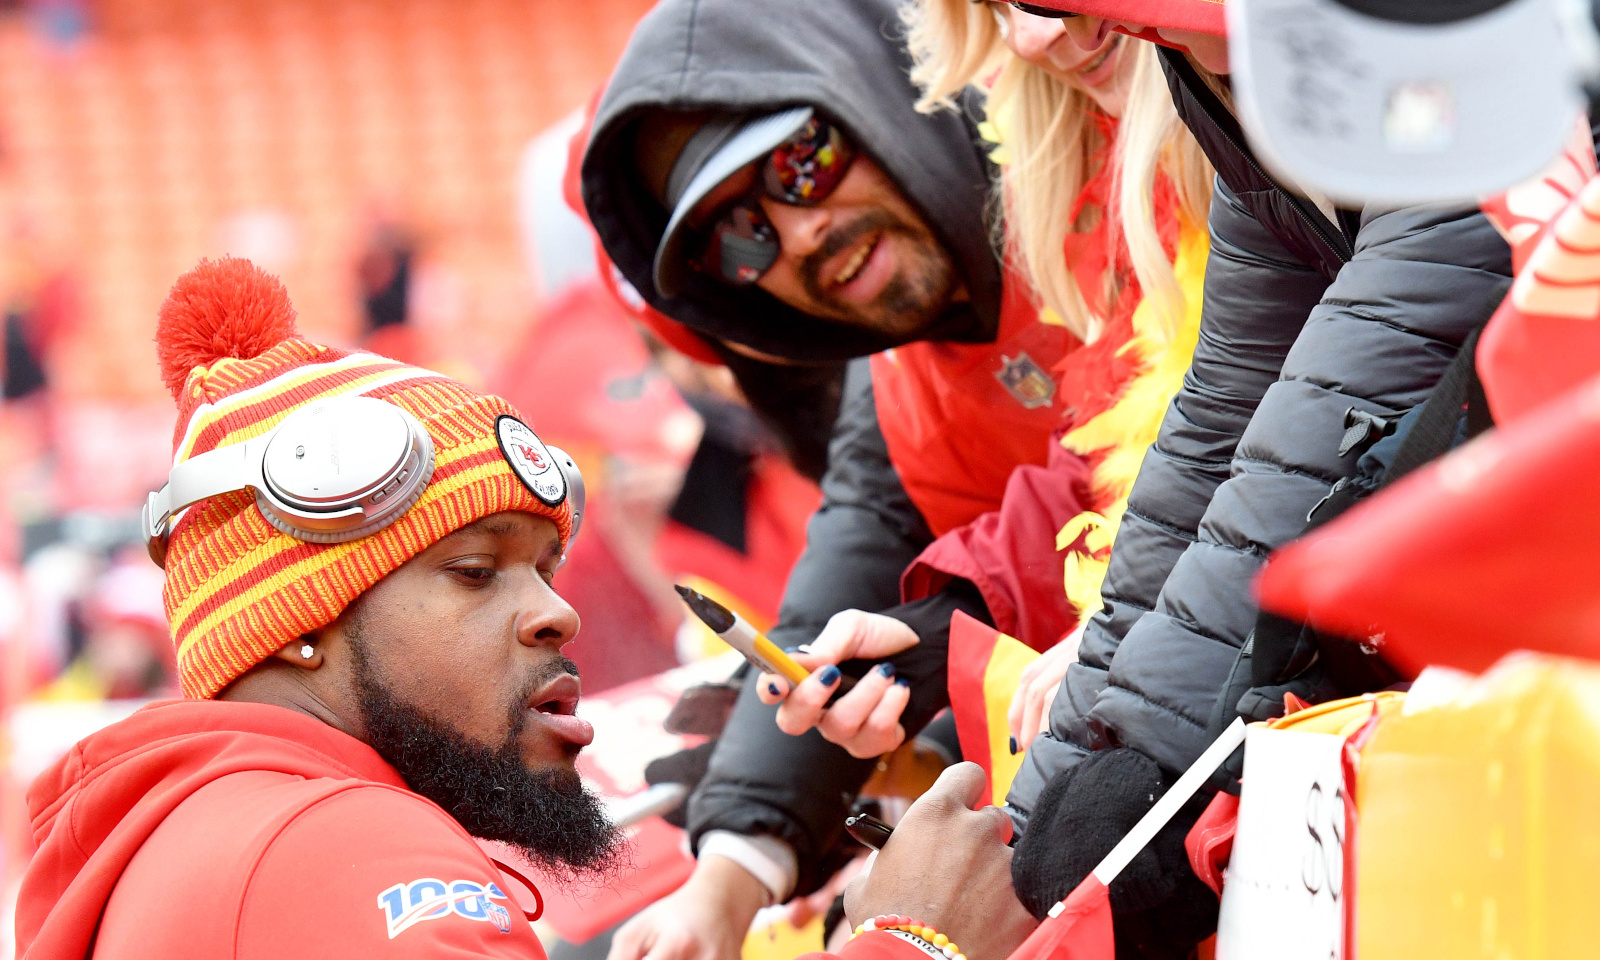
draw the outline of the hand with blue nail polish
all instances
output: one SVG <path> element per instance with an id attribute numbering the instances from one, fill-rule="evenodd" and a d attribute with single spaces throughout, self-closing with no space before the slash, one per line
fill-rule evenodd
<path id="1" fill-rule="evenodd" d="M 1077 653 L 1083 630 L 1080 626 L 1023 669 L 1007 715 L 1008 729 L 1017 746 L 1015 753 L 1027 749 L 1038 735 L 1048 729 L 1050 712 L 1069 665 L 1077 660 Z"/>
<path id="2" fill-rule="evenodd" d="M 914 646 L 920 641 L 912 629 L 893 617 L 851 609 L 834 615 L 819 636 L 800 652 L 791 652 L 795 660 L 814 672 L 792 690 L 782 677 L 763 673 L 757 681 L 757 692 L 763 703 L 780 704 L 776 721 L 782 731 L 796 736 L 816 726 L 826 739 L 845 747 L 854 756 L 866 758 L 893 751 L 906 739 L 900 718 L 910 698 L 910 688 L 903 678 L 897 678 L 893 663 L 885 661 L 873 668 L 847 693 L 828 706 L 843 677 L 836 664 L 849 660 L 885 658 Z"/>

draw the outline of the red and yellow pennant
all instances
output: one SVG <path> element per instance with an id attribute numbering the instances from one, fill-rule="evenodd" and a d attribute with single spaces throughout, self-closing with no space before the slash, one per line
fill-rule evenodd
<path id="1" fill-rule="evenodd" d="M 1037 651 L 961 612 L 955 613 L 951 623 L 948 669 L 948 687 L 963 758 L 980 764 L 988 775 L 993 803 L 1002 803 L 1025 755 L 1020 751 L 1014 755 L 1010 752 L 1007 712 L 1023 670 L 1041 654 Z"/>

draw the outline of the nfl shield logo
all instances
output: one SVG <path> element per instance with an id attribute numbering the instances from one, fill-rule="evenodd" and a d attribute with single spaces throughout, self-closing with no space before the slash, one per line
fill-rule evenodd
<path id="1" fill-rule="evenodd" d="M 509 911 L 504 907 L 485 899 L 483 903 L 488 919 L 500 933 L 509 933 L 511 929 L 511 917 Z"/>
<path id="2" fill-rule="evenodd" d="M 1023 351 L 1013 359 L 1002 355 L 1002 366 L 995 374 L 996 378 L 1019 403 L 1029 410 L 1051 406 L 1058 387 L 1046 372 Z"/>

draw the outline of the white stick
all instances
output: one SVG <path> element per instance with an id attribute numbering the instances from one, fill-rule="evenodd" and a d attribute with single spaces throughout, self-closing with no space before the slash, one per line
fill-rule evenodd
<path id="1" fill-rule="evenodd" d="M 604 802 L 607 816 L 615 828 L 620 829 L 631 826 L 652 816 L 672 812 L 685 801 L 690 791 L 687 785 L 674 782 L 665 782 L 651 786 L 644 791 L 620 798 L 607 798 Z"/>
<path id="2" fill-rule="evenodd" d="M 1092 874 L 1107 887 L 1132 860 L 1156 835 L 1245 739 L 1246 725 L 1242 718 L 1237 718 L 1117 844 L 1095 868 Z M 1064 900 L 1050 910 L 1050 916 L 1057 916 L 1064 908 Z"/>

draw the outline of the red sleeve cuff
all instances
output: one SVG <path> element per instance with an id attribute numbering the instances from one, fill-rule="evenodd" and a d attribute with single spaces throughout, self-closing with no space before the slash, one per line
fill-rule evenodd
<path id="1" fill-rule="evenodd" d="M 878 960 L 930 960 L 930 954 L 903 939 L 885 931 L 869 931 L 850 940 L 837 955 L 822 952 L 807 954 L 798 960 Z"/>

